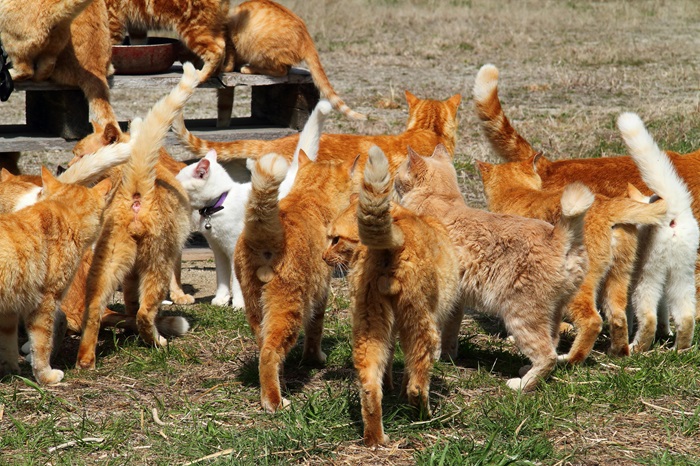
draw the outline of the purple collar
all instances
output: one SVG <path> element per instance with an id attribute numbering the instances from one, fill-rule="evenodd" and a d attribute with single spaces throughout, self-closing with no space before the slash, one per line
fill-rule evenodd
<path id="1" fill-rule="evenodd" d="M 224 209 L 223 204 L 227 197 L 229 191 L 222 193 L 215 203 L 213 205 L 205 207 L 199 210 L 200 215 L 203 217 L 209 217 L 215 213 L 220 211 Z"/>

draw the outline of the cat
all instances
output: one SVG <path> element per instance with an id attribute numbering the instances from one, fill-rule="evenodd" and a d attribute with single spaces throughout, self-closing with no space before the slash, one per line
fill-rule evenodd
<path id="1" fill-rule="evenodd" d="M 135 314 L 139 335 L 146 344 L 160 347 L 167 343 L 154 325 L 159 305 L 165 296 L 175 264 L 190 231 L 190 208 L 187 195 L 171 171 L 158 164 L 161 146 L 174 117 L 193 93 L 202 75 L 189 63 L 183 66 L 184 72 L 179 84 L 150 110 L 133 142 L 131 157 L 121 168 L 121 180 L 104 215 L 104 225 L 95 246 L 95 253 L 87 278 L 85 316 L 77 363 L 80 368 L 91 369 L 95 367 L 95 352 L 102 311 L 107 301 L 120 283 L 123 289 L 126 314 Z"/>
<path id="2" fill-rule="evenodd" d="M 630 156 L 609 157 L 551 161 L 542 156 L 538 160 L 537 168 L 542 181 L 544 189 L 561 188 L 574 181 L 581 181 L 596 193 L 611 197 L 626 196 L 629 182 L 646 195 L 653 194 L 644 182 L 637 167 Z M 511 125 L 503 111 L 498 95 L 498 69 L 492 65 L 484 65 L 477 75 L 474 90 L 475 106 L 485 134 L 497 155 L 506 161 L 526 160 L 537 152 Z M 683 155 L 669 151 L 665 152 L 692 195 L 692 211 L 697 220 L 700 216 L 700 149 Z M 696 288 L 696 300 L 700 290 L 700 254 L 695 266 Z M 700 313 L 695 317 L 700 318 Z"/>
<path id="3" fill-rule="evenodd" d="M 322 66 L 314 43 L 303 20 L 289 9 L 271 0 L 248 0 L 231 9 L 227 23 L 235 58 L 236 66 L 244 74 L 261 74 L 275 76 L 286 76 L 291 68 L 303 60 L 308 65 L 312 78 L 323 95 L 332 103 L 333 107 L 350 118 L 358 120 L 366 120 L 366 115 L 351 110 L 335 92 Z"/>
<path id="4" fill-rule="evenodd" d="M 401 204 L 419 215 L 429 215 L 441 220 L 446 227 L 454 245 L 459 262 L 461 279 L 460 285 L 465 307 L 497 315 L 503 319 L 508 330 L 521 352 L 532 361 L 532 368 L 522 368 L 523 377 L 510 379 L 506 384 L 513 389 L 527 391 L 534 389 L 539 380 L 547 377 L 557 363 L 556 345 L 559 337 L 559 326 L 564 310 L 581 285 L 588 266 L 587 254 L 583 242 L 583 217 L 595 199 L 593 195 L 583 184 L 575 183 L 565 189 L 561 198 L 562 217 L 554 226 L 540 220 L 488 212 L 468 207 L 462 197 L 450 155 L 444 147 L 437 146 L 431 157 L 422 157 L 410 149 L 406 161 L 401 165 L 395 178 L 395 188 L 401 198 Z"/>
<path id="5" fill-rule="evenodd" d="M 692 342 L 695 322 L 696 304 L 694 269 L 700 237 L 698 223 L 691 209 L 692 197 L 686 185 L 678 175 L 669 158 L 658 147 L 638 116 L 632 113 L 624 113 L 618 118 L 617 125 L 646 185 L 666 202 L 668 211 L 661 224 L 643 227 L 640 232 L 639 261 L 635 269 L 631 294 L 632 306 L 636 315 L 638 328 L 630 349 L 634 352 L 646 351 L 652 344 L 657 327 L 657 310 L 661 306 L 664 312 L 672 312 L 676 329 L 675 349 L 688 349 Z M 632 186 L 633 195 L 638 198 L 642 195 Z"/>
<path id="6" fill-rule="evenodd" d="M 183 168 L 176 177 L 188 194 L 193 213 L 193 221 L 205 238 L 213 252 L 216 266 L 217 288 L 211 303 L 215 305 L 227 305 L 230 301 L 234 307 L 243 308 L 245 304 L 238 280 L 232 272 L 233 255 L 236 243 L 243 229 L 245 208 L 251 189 L 251 183 L 237 183 L 229 175 L 223 166 L 218 163 L 215 151 L 211 151 L 204 159 Z M 331 104 L 323 99 L 317 105 L 305 125 L 302 131 L 292 165 L 280 187 L 279 194 L 281 200 L 289 192 L 296 176 L 299 150 L 304 150 L 311 160 L 315 160 L 318 149 L 319 140 L 324 122 L 331 110 Z"/>
<path id="7" fill-rule="evenodd" d="M 426 99 L 420 99 L 406 90 L 406 98 L 409 108 L 409 115 L 405 131 L 397 135 L 322 134 L 317 161 L 354 159 L 358 154 L 362 154 L 357 168 L 362 169 L 369 149 L 374 145 L 379 146 L 388 158 L 392 174 L 405 157 L 408 144 L 417 151 L 430 152 L 440 143 L 446 146 L 450 153 L 454 153 L 456 143 L 457 121 L 457 111 L 462 97 L 458 93 L 443 101 Z M 278 153 L 290 161 L 298 143 L 299 134 L 295 134 L 272 140 L 241 140 L 225 142 L 206 141 L 195 136 L 186 129 L 183 117 L 179 116 L 173 123 L 173 129 L 185 146 L 198 157 L 203 157 L 211 148 L 217 151 L 219 162 L 226 162 L 243 158 L 256 158 L 269 153 Z M 360 170 L 357 177 L 361 177 Z"/>
<path id="8" fill-rule="evenodd" d="M 112 45 L 122 44 L 127 28 L 145 29 L 152 28 L 174 29 L 188 48 L 203 60 L 204 64 L 202 68 L 202 83 L 218 71 L 232 71 L 232 62 L 227 61 L 227 29 L 226 25 L 229 3 L 225 0 L 200 0 L 195 3 L 187 0 L 154 0 L 150 1 L 116 0 L 106 0 L 109 29 Z"/>
<path id="9" fill-rule="evenodd" d="M 0 295 L 0 375 L 19 372 L 17 330 L 20 316 L 24 322 L 29 336 L 33 375 L 39 384 L 54 384 L 63 380 L 64 372 L 50 367 L 55 312 L 79 264 L 80 258 L 99 233 L 102 214 L 111 185 L 110 180 L 104 180 L 91 189 L 79 185 L 59 183 L 46 168 L 42 168 L 42 197 L 40 201 L 17 212 L 0 215 L 0 229 L 3 233 L 0 237 L 0 280 L 3 291 Z"/>
<path id="10" fill-rule="evenodd" d="M 625 240 L 629 235 L 636 236 L 636 224 L 659 224 L 666 214 L 666 204 L 661 201 L 650 205 L 632 200 L 626 197 L 613 198 L 597 195 L 586 216 L 584 227 L 584 241 L 589 260 L 588 272 L 578 292 L 571 301 L 567 313 L 578 330 L 569 353 L 559 357 L 559 362 L 581 363 L 589 354 L 602 327 L 602 321 L 596 307 L 600 292 L 602 305 L 610 326 L 611 344 L 609 354 L 617 356 L 629 355 L 628 329 L 626 313 L 627 291 L 636 254 L 636 240 L 629 244 Z M 542 183 L 536 168 L 538 155 L 529 160 L 494 165 L 480 161 L 476 162 L 483 184 L 489 211 L 540 219 L 555 224 L 561 216 L 560 203 L 563 189 L 541 189 Z"/>
<path id="11" fill-rule="evenodd" d="M 42 0 L 4 0 L 0 5 L 0 40 L 12 61 L 11 77 L 15 81 L 30 80 L 41 81 L 50 80 L 59 84 L 79 87 L 87 98 L 91 113 L 101 124 L 118 121 L 109 101 L 109 91 L 107 77 L 114 72 L 111 63 L 111 47 L 107 22 L 107 11 L 104 0 L 68 0 L 59 2 Z"/>
<path id="12" fill-rule="evenodd" d="M 429 399 L 430 370 L 441 351 L 440 337 L 446 327 L 458 329 L 463 310 L 456 306 L 459 294 L 458 266 L 451 241 L 444 226 L 435 218 L 419 216 L 395 203 L 390 202 L 392 187 L 387 158 L 375 145 L 370 152 L 358 201 L 352 203 L 333 223 L 329 231 L 324 259 L 330 266 L 350 267 L 349 278 L 352 302 L 353 358 L 360 383 L 362 414 L 364 425 L 364 442 L 368 447 L 389 442 L 384 432 L 382 418 L 382 379 L 386 373 L 390 373 L 393 341 L 397 333 L 405 358 L 405 369 L 401 392 L 422 413 L 430 416 Z M 348 249 L 354 250 L 349 258 Z M 457 342 L 449 342 L 455 348 Z"/>
<path id="13" fill-rule="evenodd" d="M 324 313 L 329 290 L 331 270 L 322 258 L 326 243 L 326 231 L 331 222 L 349 202 L 355 160 L 339 162 L 311 162 L 301 150 L 299 156 L 299 168 L 293 188 L 284 199 L 278 201 L 279 186 L 285 178 L 289 164 L 285 158 L 277 154 L 269 154 L 256 161 L 252 170 L 252 188 L 246 209 L 244 230 L 237 243 L 234 255 L 235 273 L 240 282 L 245 302 L 246 317 L 256 337 L 259 348 L 259 372 L 261 391 L 261 403 L 264 410 L 272 412 L 290 403 L 281 396 L 280 372 L 285 357 L 295 343 L 301 327 L 305 329 L 303 360 L 322 364 L 326 357 L 321 348 Z"/>

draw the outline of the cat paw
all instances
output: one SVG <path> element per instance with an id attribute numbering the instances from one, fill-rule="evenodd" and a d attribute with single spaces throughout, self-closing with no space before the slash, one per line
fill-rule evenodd
<path id="1" fill-rule="evenodd" d="M 563 354 L 561 355 L 557 355 L 557 364 L 564 365 L 568 364 L 569 360 L 569 354 Z"/>
<path id="2" fill-rule="evenodd" d="M 29 341 L 26 342 L 26 343 L 21 346 L 20 351 L 25 355 L 29 355 L 31 351 L 31 345 Z"/>
<path id="3" fill-rule="evenodd" d="M 20 370 L 18 362 L 0 361 L 0 378 L 1 378 L 7 375 L 15 374 L 19 374 Z"/>
<path id="4" fill-rule="evenodd" d="M 32 356 L 30 351 L 29 353 L 28 353 L 24 355 L 25 361 L 31 365 L 33 357 L 32 359 Z M 23 351 L 23 348 L 22 349 Z"/>
<path id="5" fill-rule="evenodd" d="M 263 410 L 269 413 L 274 413 L 278 410 L 288 408 L 291 404 L 291 402 L 285 398 L 282 397 L 280 403 L 274 403 L 269 400 L 263 399 L 262 403 Z"/>
<path id="6" fill-rule="evenodd" d="M 231 300 L 231 296 L 228 294 L 220 296 L 218 296 L 218 295 L 213 298 L 211 302 L 212 305 L 221 306 L 227 306 Z"/>
<path id="7" fill-rule="evenodd" d="M 251 67 L 247 65 L 245 65 L 240 68 L 240 72 L 243 74 L 255 74 Z"/>
<path id="8" fill-rule="evenodd" d="M 509 379 L 506 383 L 507 386 L 513 390 L 517 391 L 521 391 L 522 389 L 522 379 L 520 378 L 511 378 L 513 379 Z"/>
<path id="9" fill-rule="evenodd" d="M 390 440 L 388 435 L 382 433 L 378 434 L 369 433 L 365 432 L 364 439 L 365 446 L 370 447 L 375 447 L 388 444 Z"/>
<path id="10" fill-rule="evenodd" d="M 194 297 L 191 295 L 183 293 L 179 294 L 180 293 L 176 294 L 170 293 L 170 297 L 173 303 L 180 305 L 184 305 L 193 304 L 195 301 Z"/>
<path id="11" fill-rule="evenodd" d="M 49 385 L 59 383 L 64 377 L 64 372 L 60 370 L 56 369 L 49 369 L 37 373 L 35 376 L 38 382 L 45 385 Z"/>
<path id="12" fill-rule="evenodd" d="M 608 351 L 608 355 L 612 357 L 622 357 L 629 356 L 631 352 L 631 348 L 629 344 L 626 343 L 618 346 L 612 345 Z"/>
<path id="13" fill-rule="evenodd" d="M 244 299 L 241 294 L 241 296 L 236 296 L 234 295 L 232 299 L 231 306 L 235 308 L 244 309 L 245 309 L 245 304 Z"/>
<path id="14" fill-rule="evenodd" d="M 306 364 L 315 365 L 315 364 L 322 365 L 326 363 L 327 359 L 327 355 L 320 349 L 318 352 L 303 354 L 302 359 Z"/>

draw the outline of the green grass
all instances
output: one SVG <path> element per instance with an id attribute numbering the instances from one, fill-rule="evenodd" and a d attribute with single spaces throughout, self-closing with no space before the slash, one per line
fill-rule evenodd
<path id="1" fill-rule="evenodd" d="M 696 440 L 700 430 L 700 352 L 695 347 L 681 354 L 658 346 L 648 353 L 614 361 L 597 352 L 584 366 L 557 368 L 552 377 L 533 394 L 523 395 L 509 391 L 503 383 L 525 362 L 505 338 L 497 321 L 476 316 L 465 317 L 460 344 L 460 357 L 454 362 L 436 362 L 431 389 L 432 419 L 423 420 L 393 392 L 384 393 L 384 426 L 392 446 L 374 451 L 361 446 L 362 424 L 359 397 L 352 365 L 347 300 L 338 292 L 329 303 L 323 346 L 329 357 L 325 367 L 303 367 L 298 345 L 285 361 L 286 397 L 292 401 L 290 408 L 271 415 L 259 409 L 256 347 L 240 311 L 201 304 L 179 310 L 194 323 L 192 332 L 161 350 L 144 347 L 133 337 L 103 331 L 97 371 L 87 372 L 68 367 L 65 383 L 55 387 L 38 387 L 29 377 L 5 379 L 0 388 L 0 405 L 4 406 L 0 442 L 3 461 L 12 464 L 181 464 L 223 451 L 222 455 L 203 464 L 262 464 L 323 463 L 342 457 L 359 464 L 377 457 L 399 464 L 446 465 L 468 464 L 495 465 L 555 464 L 561 460 L 576 464 L 599 457 L 603 462 L 623 458 L 631 464 L 687 465 L 700 453 Z M 394 362 L 394 384 L 399 382 L 404 360 L 399 349 Z M 50 453 L 48 448 L 73 441 L 77 444 Z M 75 341 L 69 338 L 66 353 L 75 349 Z M 101 442 L 81 442 L 90 437 L 101 438 Z M 152 410 L 156 409 L 160 423 L 153 418 Z"/>

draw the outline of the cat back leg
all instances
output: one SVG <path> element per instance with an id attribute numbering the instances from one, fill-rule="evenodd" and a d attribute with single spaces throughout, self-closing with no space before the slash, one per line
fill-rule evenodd
<path id="1" fill-rule="evenodd" d="M 459 343 L 459 332 L 464 313 L 464 308 L 461 303 L 457 303 L 449 317 L 443 325 L 441 336 L 441 357 L 446 360 L 452 359 L 453 360 L 457 359 Z"/>
<path id="2" fill-rule="evenodd" d="M 557 364 L 557 354 L 552 339 L 552 328 L 558 328 L 558 320 L 555 326 L 549 317 L 546 322 L 539 319 L 529 322 L 526 317 L 508 318 L 506 325 L 519 349 L 532 363 L 530 369 L 520 378 L 514 378 L 507 381 L 507 386 L 515 390 L 530 391 L 534 389 L 541 379 L 547 378 Z M 557 313 L 548 311 L 547 316 Z"/>
<path id="3" fill-rule="evenodd" d="M 326 354 L 322 351 L 321 346 L 325 312 L 325 308 L 327 300 L 327 291 L 323 298 L 317 301 L 313 307 L 310 318 L 304 324 L 305 331 L 303 353 L 302 359 L 309 364 L 325 364 L 327 358 Z"/>
<path id="4" fill-rule="evenodd" d="M 663 273 L 660 271 L 656 271 L 651 267 L 644 267 L 643 275 L 640 279 L 632 294 L 632 302 L 637 324 L 637 331 L 629 351 L 633 353 L 646 351 L 650 348 L 654 340 L 657 324 L 657 310 L 662 294 Z"/>
<path id="5" fill-rule="evenodd" d="M 161 347 L 167 345 L 167 340 L 159 333 L 155 323 L 159 310 L 159 306 L 167 294 L 167 290 L 172 273 L 172 264 L 148 264 L 147 269 L 140 271 L 140 305 L 137 315 L 137 326 L 140 336 L 146 344 Z"/>
<path id="6" fill-rule="evenodd" d="M 180 250 L 175 260 L 169 288 L 169 295 L 172 302 L 181 305 L 192 304 L 196 301 L 193 296 L 185 293 L 182 288 L 181 279 L 182 257 L 182 253 Z"/>
<path id="7" fill-rule="evenodd" d="M 595 290 L 597 286 L 597 277 L 589 273 L 571 302 L 568 307 L 570 316 L 577 330 L 575 338 L 568 354 L 558 358 L 562 362 L 566 362 L 570 364 L 577 364 L 583 362 L 591 352 L 596 340 L 602 329 L 602 319 L 597 310 L 595 304 Z M 557 328 L 557 336 L 559 333 L 559 328 Z"/>
<path id="8" fill-rule="evenodd" d="M 676 269 L 672 268 L 669 272 L 665 294 L 665 301 L 668 309 L 672 314 L 676 330 L 676 338 L 674 348 L 679 350 L 691 347 L 693 337 L 695 324 L 696 302 L 694 276 L 686 273 L 682 268 Z"/>
<path id="9" fill-rule="evenodd" d="M 0 314 L 0 378 L 10 374 L 19 374 L 19 365 L 18 361 L 19 357 L 18 342 L 18 331 L 19 317 L 14 311 Z"/>

